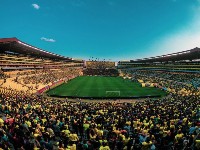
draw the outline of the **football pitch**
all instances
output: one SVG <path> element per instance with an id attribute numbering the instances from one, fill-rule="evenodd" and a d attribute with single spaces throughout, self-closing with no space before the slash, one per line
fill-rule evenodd
<path id="1" fill-rule="evenodd" d="M 150 87 L 141 87 L 141 83 L 134 82 L 128 79 L 124 79 L 120 77 L 114 77 L 94 76 L 81 76 L 67 82 L 48 91 L 47 92 L 48 96 L 66 97 L 70 97 L 91 98 L 114 98 L 114 97 L 118 98 L 123 98 L 144 97 L 150 97 L 155 96 L 157 97 L 166 95 L 166 92 L 161 90 L 161 89 Z"/>

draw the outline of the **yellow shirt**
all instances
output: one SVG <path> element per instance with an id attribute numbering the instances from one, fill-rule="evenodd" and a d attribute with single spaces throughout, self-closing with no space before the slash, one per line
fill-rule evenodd
<path id="1" fill-rule="evenodd" d="M 149 143 L 145 142 L 142 143 L 142 148 L 140 149 L 145 150 L 149 150 L 149 149 L 152 144 L 151 140 Z"/>
<path id="2" fill-rule="evenodd" d="M 70 134 L 69 136 L 69 140 L 72 141 L 78 141 L 79 139 L 77 135 L 78 134 Z"/>
<path id="3" fill-rule="evenodd" d="M 28 127 L 31 127 L 31 122 L 29 121 L 24 122 L 26 123 Z"/>
<path id="4" fill-rule="evenodd" d="M 110 150 L 109 146 L 100 146 L 99 150 Z"/>
<path id="5" fill-rule="evenodd" d="M 184 135 L 183 133 L 179 133 L 181 134 L 177 134 L 175 137 L 175 140 L 181 139 Z"/>
<path id="6" fill-rule="evenodd" d="M 97 132 L 97 136 L 101 137 L 102 135 L 103 137 L 103 130 L 98 130 Z"/>
<path id="7" fill-rule="evenodd" d="M 69 137 L 70 131 L 68 130 L 62 130 L 62 132 L 66 135 L 64 136 Z"/>
<path id="8" fill-rule="evenodd" d="M 3 126 L 4 124 L 3 118 L 2 120 L 0 117 L 0 126 Z"/>

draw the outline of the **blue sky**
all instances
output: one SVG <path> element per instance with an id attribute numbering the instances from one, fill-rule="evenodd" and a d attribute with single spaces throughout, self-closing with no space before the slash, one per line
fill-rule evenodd
<path id="1" fill-rule="evenodd" d="M 186 50 L 196 47 L 200 47 L 200 0 L 0 0 L 0 29 L 0 38 L 11 37 L 16 37 L 22 41 L 45 50 L 73 58 L 87 59 L 96 58 L 115 61 L 122 60 L 127 60 L 154 56 Z"/>

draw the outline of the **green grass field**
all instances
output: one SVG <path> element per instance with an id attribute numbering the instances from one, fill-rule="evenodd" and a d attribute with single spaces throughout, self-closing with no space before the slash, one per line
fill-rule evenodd
<path id="1" fill-rule="evenodd" d="M 166 95 L 166 92 L 162 91 L 161 89 L 149 87 L 141 87 L 141 84 L 139 83 L 134 82 L 130 80 L 121 78 L 122 77 L 113 77 L 93 76 L 82 76 L 71 80 L 66 83 L 63 84 L 48 91 L 47 90 L 47 94 L 51 96 L 74 97 L 89 97 L 93 98 L 112 97 L 137 97 L 150 95 L 153 96 L 162 96 Z"/>

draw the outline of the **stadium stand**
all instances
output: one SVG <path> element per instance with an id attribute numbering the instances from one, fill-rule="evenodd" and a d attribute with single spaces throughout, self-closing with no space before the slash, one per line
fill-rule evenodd
<path id="1" fill-rule="evenodd" d="M 200 48 L 195 48 L 193 49 L 184 51 L 176 53 L 169 54 L 165 55 L 147 58 L 134 60 L 126 61 L 119 61 L 118 64 L 118 68 L 122 68 L 120 69 L 127 68 L 138 68 L 136 69 L 144 68 L 148 69 L 171 70 L 175 70 L 182 71 L 180 70 L 189 71 L 199 71 L 200 69 Z"/>
<path id="2" fill-rule="evenodd" d="M 64 57 L 60 55 L 55 54 L 32 46 L 21 41 L 16 38 L 6 38 L 4 39 L 0 39 L 0 66 L 2 70 L 11 70 L 18 69 L 16 70 L 23 69 L 32 69 L 53 68 L 58 68 L 63 66 L 70 67 L 82 67 L 83 65 L 83 61 L 81 60 L 76 60 L 68 57 Z"/>
<path id="3" fill-rule="evenodd" d="M 115 62 L 105 61 L 100 61 L 94 60 L 96 61 L 86 61 L 85 69 L 83 70 L 83 74 L 86 75 L 90 75 L 95 76 L 93 75 L 109 76 L 119 76 L 119 73 L 117 69 L 116 70 Z"/>
<path id="4" fill-rule="evenodd" d="M 34 47 L 21 41 L 16 38 L 7 38 L 3 39 L 0 39 L 0 59 L 1 77 L 6 76 L 10 76 L 10 78 L 4 78 L 4 81 L 1 82 L 1 87 L 6 88 L 11 87 L 18 91 L 24 90 L 22 91 L 27 91 L 35 93 L 41 89 L 45 87 L 49 87 L 60 80 L 65 81 L 75 77 L 81 74 L 81 68 L 83 68 L 83 60 L 75 60 L 71 58 L 62 56 L 48 52 L 44 50 Z"/>
<path id="5" fill-rule="evenodd" d="M 91 68 L 96 69 L 94 68 L 99 69 L 104 69 L 113 68 L 111 69 L 117 68 L 115 66 L 115 62 L 105 61 L 100 61 L 95 60 L 91 61 L 86 61 L 86 66 L 87 68 Z"/>
<path id="6" fill-rule="evenodd" d="M 175 72 L 157 71 L 142 70 L 138 71 L 132 71 L 130 72 L 133 76 L 134 79 L 138 79 L 138 81 L 145 85 L 148 86 L 152 83 L 157 87 L 161 88 L 169 92 L 170 92 L 183 95 L 199 95 L 200 79 L 200 74 L 190 73 L 179 73 Z"/>
<path id="7" fill-rule="evenodd" d="M 167 71 L 162 68 L 149 70 L 141 65 L 137 64 L 140 69 L 135 69 L 131 64 L 129 68 L 120 70 L 120 74 L 131 78 L 142 83 L 156 83 L 155 86 L 168 90 L 169 95 L 159 99 L 148 99 L 136 101 L 131 103 L 122 101 L 102 102 L 85 102 L 79 99 L 75 102 L 68 99 L 61 100 L 56 98 L 51 98 L 35 94 L 30 87 L 34 84 L 33 89 L 41 89 L 35 85 L 49 85 L 48 87 L 56 85 L 63 81 L 83 75 L 83 62 L 78 61 L 50 53 L 33 47 L 14 38 L 0 40 L 1 59 L 5 61 L 1 61 L 0 80 L 0 149 L 20 149 L 24 150 L 28 149 L 69 150 L 93 150 L 97 149 L 102 150 L 157 150 L 181 150 L 192 149 L 196 150 L 200 149 L 200 98 L 199 87 L 200 83 L 198 70 L 187 72 L 186 69 L 175 71 L 171 69 Z M 180 53 L 181 57 L 173 56 L 173 65 L 176 65 L 176 61 L 182 61 L 182 58 L 186 59 L 186 55 L 192 53 L 198 54 L 194 59 L 199 59 L 199 49 L 196 49 L 188 52 Z M 149 61 L 156 62 L 162 57 L 148 59 Z M 171 60 L 167 56 L 167 60 Z"/>
<path id="8" fill-rule="evenodd" d="M 88 69 L 84 69 L 83 74 L 86 75 L 90 75 L 94 76 L 94 75 L 109 76 L 119 76 L 119 73 L 117 69 L 98 69 L 86 68 Z"/>

